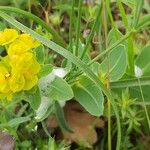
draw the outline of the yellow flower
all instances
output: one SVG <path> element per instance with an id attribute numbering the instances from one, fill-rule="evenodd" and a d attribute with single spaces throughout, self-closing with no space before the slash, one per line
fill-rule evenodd
<path id="1" fill-rule="evenodd" d="M 29 78 L 30 77 L 25 75 L 25 84 L 23 90 L 29 90 L 34 87 L 37 83 L 38 82 L 38 78 L 37 75 L 34 75 Z"/>
<path id="2" fill-rule="evenodd" d="M 30 65 L 28 67 L 24 68 L 22 72 L 23 72 L 25 79 L 26 82 L 25 83 L 24 90 L 29 90 L 36 85 L 38 81 L 38 77 L 37 74 L 39 73 L 40 69 L 41 68 L 39 63 L 37 61 L 34 56 L 33 57 L 29 62 Z"/>
<path id="3" fill-rule="evenodd" d="M 28 43 L 24 43 L 24 42 L 20 40 L 16 40 L 12 43 L 11 43 L 7 51 L 7 52 L 10 57 L 16 57 L 14 56 L 22 54 L 26 52 L 30 49 L 28 45 Z"/>
<path id="4" fill-rule="evenodd" d="M 9 84 L 11 91 L 15 93 L 15 92 L 19 92 L 19 91 L 23 90 L 23 88 L 25 84 L 25 80 L 23 75 L 14 69 L 11 75 L 11 77 L 9 81 Z"/>
<path id="5" fill-rule="evenodd" d="M 8 81 L 9 81 L 11 75 L 10 74 L 6 68 L 7 67 L 4 67 L 1 63 L 0 65 L 0 93 L 8 93 L 10 90 Z"/>
<path id="6" fill-rule="evenodd" d="M 36 85 L 38 81 L 38 77 L 37 74 L 39 73 L 40 69 L 41 68 L 39 63 L 37 61 L 33 53 L 29 52 L 27 52 L 17 57 L 16 58 L 13 63 L 12 68 L 15 68 L 15 72 L 21 73 L 23 75 L 25 82 L 25 83 L 22 82 L 23 87 L 20 87 L 20 89 L 16 91 L 23 90 L 29 90 Z M 10 87 L 12 90 L 14 92 L 12 88 Z"/>
<path id="7" fill-rule="evenodd" d="M 32 75 L 34 75 L 38 74 L 41 68 L 40 64 L 38 63 L 34 55 L 33 58 L 29 61 L 30 65 L 28 67 L 26 72 L 27 72 Z"/>
<path id="8" fill-rule="evenodd" d="M 19 37 L 17 36 L 19 36 L 17 31 L 14 29 L 5 29 L 4 31 L 0 31 L 0 45 L 4 45 L 8 44 L 12 42 L 17 38 Z"/>
<path id="9" fill-rule="evenodd" d="M 23 33 L 25 34 L 21 34 L 19 38 L 19 40 L 20 40 L 25 43 L 28 47 L 30 49 L 40 46 L 40 43 L 32 38 L 29 34 Z"/>
<path id="10" fill-rule="evenodd" d="M 38 80 L 38 74 L 40 70 L 40 65 L 36 59 L 36 55 L 32 52 L 32 48 L 39 47 L 40 43 L 32 38 L 29 34 L 24 34 L 18 35 L 17 31 L 13 29 L 6 29 L 2 32 L 0 32 L 0 45 L 4 45 L 9 44 L 6 48 L 8 55 L 4 57 L 0 57 L 0 99 L 6 99 L 11 100 L 13 96 L 14 93 L 19 92 L 26 90 L 30 90 L 32 88 L 37 84 Z"/>
<path id="11" fill-rule="evenodd" d="M 13 68 L 15 67 L 16 69 L 21 70 L 27 68 L 30 64 L 30 62 L 33 58 L 33 53 L 31 52 L 27 52 L 25 53 L 20 55 L 16 55 L 10 56 L 10 63 Z"/>

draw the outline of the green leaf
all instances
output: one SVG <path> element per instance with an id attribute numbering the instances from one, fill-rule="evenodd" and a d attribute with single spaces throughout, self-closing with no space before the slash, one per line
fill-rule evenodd
<path id="1" fill-rule="evenodd" d="M 134 14 L 133 23 L 133 27 L 136 28 L 138 24 L 140 15 L 143 8 L 144 2 L 144 0 L 138 0 L 140 1 L 135 1 L 136 6 Z"/>
<path id="2" fill-rule="evenodd" d="M 70 72 L 72 68 L 72 63 L 66 59 L 64 59 L 61 65 L 61 66 L 64 70 L 65 72 L 66 70 L 66 74 Z"/>
<path id="3" fill-rule="evenodd" d="M 17 117 L 21 117 L 25 112 L 29 105 L 27 102 L 26 104 L 25 104 L 21 107 L 17 113 L 16 117 L 17 115 Z"/>
<path id="4" fill-rule="evenodd" d="M 143 15 L 139 20 L 139 24 L 138 22 L 137 28 L 138 30 L 147 26 L 150 24 L 150 14 L 147 14 Z"/>
<path id="5" fill-rule="evenodd" d="M 32 107 L 33 110 L 37 110 L 37 109 L 39 106 L 41 102 L 41 96 L 40 91 L 38 87 L 35 87 L 35 90 L 34 87 L 31 91 L 25 92 L 25 100 L 29 102 L 31 107 Z"/>
<path id="6" fill-rule="evenodd" d="M 3 126 L 1 127 L 6 126 L 15 127 L 22 123 L 26 122 L 31 120 L 31 117 L 29 116 L 25 116 L 27 117 L 21 117 L 15 118 L 9 121 L 8 123 L 2 124 L 0 126 Z"/>
<path id="7" fill-rule="evenodd" d="M 132 78 L 134 79 L 128 79 L 119 81 L 111 82 L 110 85 L 112 89 L 115 89 L 128 88 L 130 87 L 131 88 L 139 86 L 138 79 L 136 78 Z M 144 78 L 140 78 L 140 85 L 142 86 L 146 86 L 150 85 L 150 77 L 142 77 Z"/>
<path id="8" fill-rule="evenodd" d="M 142 71 L 143 75 L 148 76 L 150 76 L 150 45 L 145 46 L 142 50 L 141 53 L 137 58 L 136 60 L 136 64 Z"/>
<path id="9" fill-rule="evenodd" d="M 122 4 L 123 3 L 132 8 L 133 9 L 134 8 L 136 4 L 136 0 L 122 0 Z"/>
<path id="10" fill-rule="evenodd" d="M 108 35 L 108 42 L 109 46 L 113 45 L 115 42 L 123 36 L 121 32 L 119 30 L 115 30 L 114 29 L 110 30 L 110 31 Z M 125 42 L 121 43 L 121 44 L 125 45 L 127 43 Z"/>
<path id="11" fill-rule="evenodd" d="M 104 101 L 102 92 L 101 92 L 97 86 L 91 79 L 86 76 L 82 75 L 77 82 L 72 88 L 74 92 L 74 96 L 77 101 L 91 114 L 95 116 L 101 116 L 103 113 L 103 101 Z"/>
<path id="12" fill-rule="evenodd" d="M 53 69 L 53 66 L 50 64 L 43 64 L 45 65 L 41 65 L 41 69 L 39 73 L 39 78 L 44 77 L 51 73 Z"/>
<path id="13" fill-rule="evenodd" d="M 73 131 L 69 126 L 66 121 L 65 118 L 63 110 L 58 102 L 59 101 L 55 101 L 55 105 L 54 103 L 55 109 L 55 114 L 58 122 L 61 128 L 69 132 L 73 133 Z"/>
<path id="14" fill-rule="evenodd" d="M 82 54 L 84 50 L 85 46 L 81 41 L 80 39 L 79 42 L 79 56 L 81 59 L 82 55 Z M 88 53 L 86 53 L 82 60 L 83 60 L 84 63 L 88 63 L 90 61 L 90 57 L 89 57 Z"/>
<path id="15" fill-rule="evenodd" d="M 122 90 L 123 90 L 127 88 L 129 88 L 130 94 L 132 98 L 136 98 L 140 101 L 142 101 L 142 99 L 140 91 L 140 86 L 141 84 L 143 94 L 145 101 L 149 102 L 150 94 L 149 90 L 150 88 L 150 77 L 142 77 L 144 78 L 140 78 L 138 82 L 138 79 L 137 78 L 129 79 L 120 81 L 112 82 L 111 82 L 110 86 L 112 90 L 118 94 L 120 94 L 121 96 Z M 140 84 L 139 82 L 140 80 Z"/>
<path id="16" fill-rule="evenodd" d="M 56 144 L 54 139 L 53 138 L 49 138 L 48 145 L 48 150 L 58 150 L 56 148 Z"/>
<path id="17" fill-rule="evenodd" d="M 99 71 L 100 71 L 99 73 L 103 75 L 106 75 L 108 71 L 108 65 L 109 67 L 109 76 L 111 81 L 116 81 L 120 79 L 124 74 L 126 72 L 127 64 L 128 63 L 127 60 L 127 54 L 125 48 L 125 46 L 121 45 L 120 45 L 117 47 L 113 50 L 112 50 L 108 56 L 109 57 L 105 59 L 100 65 Z"/>
<path id="18" fill-rule="evenodd" d="M 73 92 L 70 86 L 65 80 L 61 78 L 56 76 L 54 80 L 49 84 L 45 91 L 44 95 L 50 98 L 51 99 L 60 101 L 59 100 L 63 101 L 61 100 L 69 100 L 73 98 Z"/>
<path id="19" fill-rule="evenodd" d="M 44 64 L 45 56 L 44 50 L 45 52 L 45 50 L 43 45 L 41 45 L 33 50 L 36 52 L 36 56 L 37 60 L 40 64 Z"/>
<path id="20" fill-rule="evenodd" d="M 37 108 L 35 119 L 38 121 L 36 122 L 40 122 L 47 118 L 52 112 L 53 111 L 51 105 L 52 107 L 52 100 L 51 100 L 48 98 L 44 96 L 43 96 L 41 100 L 41 103 L 38 109 Z"/>

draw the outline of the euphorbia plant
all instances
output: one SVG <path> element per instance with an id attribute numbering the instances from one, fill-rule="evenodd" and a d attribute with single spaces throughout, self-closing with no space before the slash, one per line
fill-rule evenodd
<path id="1" fill-rule="evenodd" d="M 4 29 L 6 30 L 0 32 L 0 45 L 5 46 L 7 54 L 5 57 L 1 57 L 0 66 L 0 81 L 1 85 L 0 90 L 0 95 L 1 99 L 5 99 L 5 98 L 9 100 L 13 98 L 13 94 L 17 92 L 19 92 L 29 90 L 35 86 L 37 84 L 38 80 L 38 74 L 40 70 L 40 65 L 37 61 L 36 58 L 36 54 L 31 50 L 34 48 L 39 46 L 41 44 L 38 42 L 33 40 L 31 36 L 28 34 L 20 34 L 14 29 Z"/>

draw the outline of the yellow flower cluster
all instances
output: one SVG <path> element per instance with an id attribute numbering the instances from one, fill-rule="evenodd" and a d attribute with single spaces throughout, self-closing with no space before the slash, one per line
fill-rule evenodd
<path id="1" fill-rule="evenodd" d="M 40 64 L 37 62 L 35 53 L 31 50 L 34 48 L 39 46 L 40 44 L 39 42 L 34 40 L 29 34 L 25 34 L 25 33 L 20 34 L 14 29 L 5 29 L 4 31 L 0 31 L 0 44 L 1 46 L 5 46 L 7 53 L 8 54 L 4 57 L 0 57 L 0 99 L 5 99 L 3 98 L 9 99 L 7 100 L 12 99 L 13 94 L 20 91 L 29 90 L 37 84 L 38 78 L 37 74 L 39 73 L 40 69 Z"/>

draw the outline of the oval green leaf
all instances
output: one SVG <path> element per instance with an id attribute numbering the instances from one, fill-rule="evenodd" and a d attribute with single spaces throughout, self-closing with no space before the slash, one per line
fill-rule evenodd
<path id="1" fill-rule="evenodd" d="M 97 86 L 91 79 L 86 76 L 82 75 L 79 79 L 78 81 L 72 88 L 74 92 L 74 96 L 77 101 L 91 114 L 95 116 L 101 116 L 103 113 L 103 104 L 104 100 L 102 92 L 101 92 Z"/>
<path id="2" fill-rule="evenodd" d="M 111 51 L 108 57 L 109 58 L 104 59 L 104 61 L 100 64 L 99 71 L 100 69 L 100 74 L 105 75 L 108 73 L 108 65 L 109 67 L 109 73 L 110 81 L 116 81 L 120 79 L 124 74 L 126 71 L 128 61 L 127 60 L 127 53 L 124 45 L 120 45 L 115 48 L 115 49 Z"/>
<path id="3" fill-rule="evenodd" d="M 61 99 L 61 101 L 64 100 L 69 100 L 73 98 L 73 92 L 70 85 L 63 79 L 59 77 L 56 76 L 55 78 L 48 86 L 45 90 L 44 93 L 44 95 L 50 98 L 51 99 L 60 101 Z"/>
<path id="4" fill-rule="evenodd" d="M 150 45 L 146 45 L 148 46 L 145 46 L 142 50 L 140 54 L 137 58 L 136 61 L 136 65 L 141 69 L 144 76 L 150 76 Z"/>

